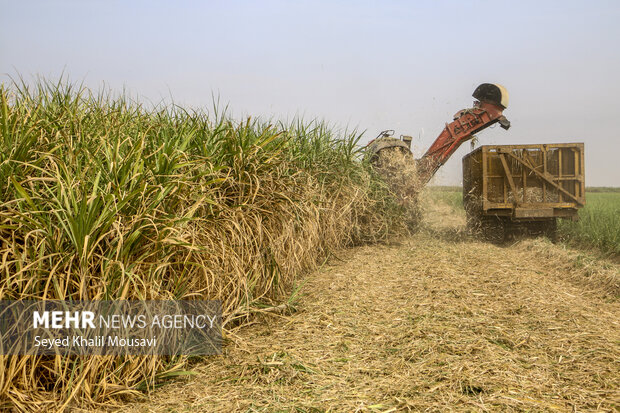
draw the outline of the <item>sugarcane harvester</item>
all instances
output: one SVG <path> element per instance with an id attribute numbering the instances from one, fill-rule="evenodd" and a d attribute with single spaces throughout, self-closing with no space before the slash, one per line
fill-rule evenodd
<path id="1" fill-rule="evenodd" d="M 508 93 L 504 87 L 498 84 L 484 83 L 477 87 L 472 95 L 476 100 L 471 108 L 460 110 L 455 114 L 452 122 L 448 123 L 431 146 L 421 158 L 416 160 L 412 159 L 416 164 L 418 186 L 424 186 L 430 181 L 437 171 L 463 143 L 473 138 L 475 134 L 497 123 L 505 130 L 509 129 L 510 123 L 503 114 L 503 110 L 508 107 Z M 381 152 L 399 150 L 406 154 L 411 154 L 411 136 L 403 136 L 399 139 L 392 137 L 393 130 L 382 131 L 379 136 L 370 142 L 367 146 L 371 161 L 374 165 L 379 160 Z"/>

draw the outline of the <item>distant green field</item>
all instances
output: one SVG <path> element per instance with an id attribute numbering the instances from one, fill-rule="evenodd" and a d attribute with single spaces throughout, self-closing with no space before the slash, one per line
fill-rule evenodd
<path id="1" fill-rule="evenodd" d="M 620 187 L 586 187 L 586 192 L 595 193 L 620 193 Z"/>
<path id="2" fill-rule="evenodd" d="M 563 220 L 559 222 L 559 229 L 563 239 L 570 244 L 588 247 L 593 247 L 599 249 L 604 252 L 616 255 L 620 255 L 620 192 L 586 192 L 586 206 L 579 211 L 580 220 L 575 222 Z"/>
<path id="3" fill-rule="evenodd" d="M 455 186 L 432 186 L 428 187 L 425 193 L 426 200 L 432 202 L 442 202 L 447 204 L 451 206 L 455 211 L 460 213 L 465 211 L 463 209 L 462 191 L 461 187 Z"/>
<path id="4" fill-rule="evenodd" d="M 577 247 L 593 248 L 612 255 L 620 255 L 620 188 L 605 188 L 593 187 L 586 190 L 586 206 L 579 211 L 580 221 L 559 220 L 558 226 L 561 238 L 566 243 Z M 432 201 L 440 201 L 446 203 L 459 213 L 463 212 L 462 195 L 460 187 L 428 187 L 428 198 Z"/>

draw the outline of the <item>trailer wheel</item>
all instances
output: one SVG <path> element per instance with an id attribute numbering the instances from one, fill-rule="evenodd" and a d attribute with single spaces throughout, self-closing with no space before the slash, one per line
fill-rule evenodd
<path id="1" fill-rule="evenodd" d="M 545 236 L 555 243 L 558 239 L 557 232 L 557 221 L 555 217 L 543 220 L 531 220 L 533 221 L 521 220 L 513 221 L 509 220 L 506 222 L 505 233 L 506 238 L 517 239 L 523 237 L 529 238 L 534 237 Z"/>
<path id="2" fill-rule="evenodd" d="M 467 226 L 468 230 L 473 236 L 478 237 L 486 241 L 498 244 L 503 242 L 505 239 L 505 222 L 501 217 L 493 216 L 485 216 L 473 213 L 467 213 Z"/>
<path id="3" fill-rule="evenodd" d="M 504 242 L 505 238 L 505 224 L 503 219 L 499 217 L 495 216 L 483 216 L 481 219 L 481 234 L 484 240 L 492 243 L 497 244 Z"/>
<path id="4" fill-rule="evenodd" d="M 557 243 L 558 241 L 557 224 L 557 220 L 556 218 L 552 218 L 545 222 L 543 233 L 552 243 Z"/>

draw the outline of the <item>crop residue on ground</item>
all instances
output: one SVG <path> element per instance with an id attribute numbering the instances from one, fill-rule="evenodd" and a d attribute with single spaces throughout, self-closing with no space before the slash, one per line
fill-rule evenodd
<path id="1" fill-rule="evenodd" d="M 160 412 L 178 409 L 197 411 L 279 411 L 294 406 L 303 411 L 443 411 L 447 410 L 562 411 L 613 410 L 620 400 L 617 362 L 620 358 L 619 302 L 611 289 L 588 288 L 576 278 L 588 279 L 592 269 L 575 266 L 567 277 L 566 268 L 552 265 L 568 259 L 561 254 L 550 260 L 544 252 L 563 249 L 546 241 L 528 241 L 501 247 L 472 240 L 460 229 L 463 224 L 445 225 L 446 219 L 429 220 L 418 234 L 399 243 L 377 247 L 367 246 L 342 252 L 325 267 L 310 275 L 292 314 L 270 314 L 253 325 L 230 336 L 232 342 L 222 358 L 214 358 L 198 368 L 198 379 L 175 383 L 153 394 L 151 402 L 134 404 L 130 410 Z M 617 273 L 619 268 L 609 262 L 597 270 Z M 450 214 L 449 209 L 431 210 L 432 215 Z"/>

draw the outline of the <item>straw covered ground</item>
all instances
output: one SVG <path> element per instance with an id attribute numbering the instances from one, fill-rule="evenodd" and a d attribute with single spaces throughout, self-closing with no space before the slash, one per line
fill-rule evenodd
<path id="1" fill-rule="evenodd" d="M 168 384 L 150 395 L 151 399 L 124 406 L 124 410 L 136 412 L 235 411 L 255 412 L 288 411 L 312 412 L 327 411 L 507 411 L 613 411 L 620 407 L 620 341 L 618 289 L 618 265 L 598 261 L 543 240 L 528 240 L 501 247 L 472 240 L 463 231 L 463 216 L 455 216 L 450 207 L 434 206 L 420 233 L 390 245 L 358 247 L 338 253 L 319 270 L 309 275 L 291 310 L 283 314 L 271 312 L 258 316 L 250 326 L 230 332 L 224 354 L 193 367 L 197 375 Z"/>

